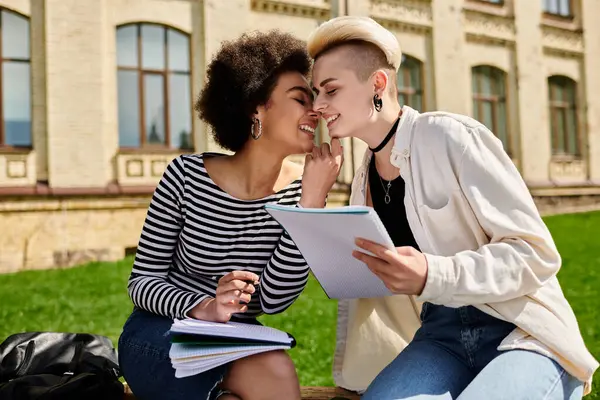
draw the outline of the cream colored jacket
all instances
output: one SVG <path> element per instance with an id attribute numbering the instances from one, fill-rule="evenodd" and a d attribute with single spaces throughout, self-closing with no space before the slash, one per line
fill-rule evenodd
<path id="1" fill-rule="evenodd" d="M 341 300 L 338 307 L 337 340 L 333 369 L 336 385 L 362 393 L 374 378 L 409 343 L 420 324 L 419 314 L 423 301 L 454 307 L 472 305 L 493 316 L 513 323 L 518 327 L 500 344 L 499 349 L 528 349 L 547 355 L 562 365 L 565 370 L 585 383 L 585 393 L 590 393 L 592 375 L 599 365 L 584 344 L 574 313 L 563 295 L 556 275 L 561 265 L 561 259 L 550 233 L 542 220 L 523 180 L 497 138 L 486 127 L 469 117 L 442 112 L 420 113 L 405 105 L 397 131 L 391 161 L 406 182 L 405 205 L 409 224 L 417 242 L 428 262 L 428 275 L 424 290 L 419 297 L 402 295 L 373 299 Z M 372 153 L 368 149 L 362 165 L 357 171 L 352 185 L 351 204 L 363 206 L 366 202 L 367 170 Z"/>

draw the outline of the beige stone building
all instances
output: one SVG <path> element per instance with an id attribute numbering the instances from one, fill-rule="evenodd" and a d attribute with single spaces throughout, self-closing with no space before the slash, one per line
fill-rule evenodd
<path id="1" fill-rule="evenodd" d="M 597 207 L 600 195 L 600 0 L 0 0 L 0 272 L 64 266 L 91 259 L 115 260 L 135 249 L 150 196 L 167 163 L 179 153 L 218 150 L 192 111 L 192 102 L 202 85 L 206 65 L 222 41 L 233 38 L 248 30 L 280 28 L 304 38 L 319 24 L 334 15 L 370 15 L 398 36 L 406 56 L 398 78 L 401 101 L 423 111 L 439 109 L 472 115 L 484 122 L 499 136 L 525 178 L 542 211 L 569 211 Z M 340 205 L 347 200 L 349 182 L 366 146 L 357 141 L 346 144 L 347 160 L 333 199 Z"/>

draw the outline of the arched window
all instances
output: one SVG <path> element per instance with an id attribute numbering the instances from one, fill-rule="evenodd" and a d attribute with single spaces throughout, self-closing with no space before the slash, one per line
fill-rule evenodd
<path id="1" fill-rule="evenodd" d="M 502 141 L 505 150 L 510 156 L 512 153 L 512 148 L 508 130 L 507 117 L 506 90 L 506 74 L 500 69 L 490 66 L 477 66 L 472 68 L 472 88 L 473 110 L 473 117 L 485 125 Z"/>
<path id="2" fill-rule="evenodd" d="M 419 111 L 423 111 L 423 99 L 422 62 L 410 56 L 403 55 L 401 65 L 398 71 L 397 78 L 398 99 L 401 106 L 403 105 L 407 105 Z"/>
<path id="3" fill-rule="evenodd" d="M 581 156 L 581 146 L 578 133 L 577 102 L 577 85 L 575 81 L 565 76 L 552 76 L 548 78 L 549 100 L 549 112 L 551 132 L 552 155 L 560 155 Z"/>
<path id="4" fill-rule="evenodd" d="M 32 122 L 30 52 L 30 26 L 28 18 L 9 10 L 0 8 L 0 146 L 19 147 L 32 147 Z"/>
<path id="5" fill-rule="evenodd" d="M 119 124 L 119 143 L 121 148 L 154 147 L 166 147 L 174 149 L 192 149 L 192 109 L 190 73 L 190 36 L 168 26 L 146 23 L 137 23 L 121 26 L 117 30 L 118 98 Z"/>

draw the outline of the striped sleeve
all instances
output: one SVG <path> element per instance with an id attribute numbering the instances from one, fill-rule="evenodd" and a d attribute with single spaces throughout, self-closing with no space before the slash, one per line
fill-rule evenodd
<path id="1" fill-rule="evenodd" d="M 167 167 L 154 193 L 149 206 L 139 242 L 131 275 L 128 284 L 128 293 L 134 304 L 138 307 L 153 313 L 173 318 L 184 318 L 187 312 L 209 295 L 205 294 L 183 290 L 170 283 L 166 280 L 174 255 L 175 249 L 183 224 L 185 209 L 184 197 L 185 179 L 185 166 L 181 156 L 173 160 Z"/>
<path id="2" fill-rule="evenodd" d="M 263 312 L 267 314 L 274 314 L 283 312 L 297 299 L 304 289 L 307 283 L 309 274 L 309 267 L 290 236 L 285 230 L 273 254 L 261 276 L 260 291 L 260 301 Z"/>

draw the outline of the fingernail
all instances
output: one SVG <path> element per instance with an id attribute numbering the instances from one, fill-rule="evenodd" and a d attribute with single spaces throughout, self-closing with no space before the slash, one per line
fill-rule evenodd
<path id="1" fill-rule="evenodd" d="M 363 240 L 359 238 L 357 238 L 356 237 L 355 242 L 357 245 L 361 245 L 363 244 Z"/>

